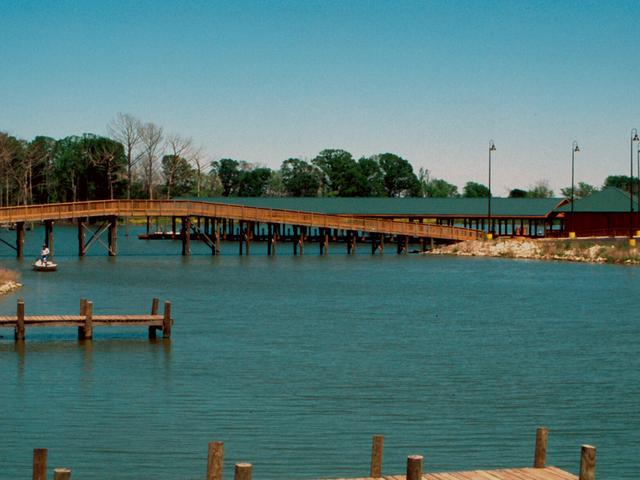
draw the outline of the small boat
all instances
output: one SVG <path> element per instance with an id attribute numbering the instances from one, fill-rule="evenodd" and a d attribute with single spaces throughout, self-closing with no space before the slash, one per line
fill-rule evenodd
<path id="1" fill-rule="evenodd" d="M 43 261 L 42 259 L 38 259 L 33 265 L 33 268 L 35 271 L 48 272 L 56 271 L 57 267 L 57 264 L 52 261 L 46 260 L 48 261 Z"/>

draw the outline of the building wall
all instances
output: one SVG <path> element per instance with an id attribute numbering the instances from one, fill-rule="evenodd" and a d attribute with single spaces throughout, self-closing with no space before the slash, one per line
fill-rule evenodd
<path id="1" fill-rule="evenodd" d="M 629 222 L 629 213 L 593 213 L 574 213 L 573 222 L 570 212 L 567 216 L 566 223 L 566 232 L 575 231 L 577 236 L 624 236 L 629 234 L 630 223 Z M 638 220 L 637 212 L 634 212 L 633 227 L 633 233 L 638 227 Z"/>

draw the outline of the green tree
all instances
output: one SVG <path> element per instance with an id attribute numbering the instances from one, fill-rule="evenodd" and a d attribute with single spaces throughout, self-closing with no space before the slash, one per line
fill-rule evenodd
<path id="1" fill-rule="evenodd" d="M 528 197 L 533 198 L 552 198 L 554 194 L 553 190 L 549 187 L 549 181 L 545 179 L 542 179 L 537 181 L 534 185 L 529 188 Z"/>
<path id="2" fill-rule="evenodd" d="M 598 191 L 597 187 L 596 187 L 585 182 L 578 182 L 577 187 L 574 187 L 574 197 L 579 199 L 584 198 Z M 571 187 L 561 188 L 561 192 L 564 197 L 570 199 L 571 197 Z"/>
<path id="3" fill-rule="evenodd" d="M 363 157 L 358 160 L 357 164 L 361 175 L 358 176 L 359 181 L 361 182 L 358 196 L 369 197 L 383 197 L 387 195 L 383 181 L 384 176 L 378 160 L 376 157 Z"/>
<path id="4" fill-rule="evenodd" d="M 287 195 L 295 197 L 313 197 L 317 196 L 322 184 L 324 173 L 317 167 L 303 160 L 295 158 L 291 158 L 284 161 L 281 166 L 280 172 L 284 188 Z"/>
<path id="5" fill-rule="evenodd" d="M 465 184 L 463 191 L 463 197 L 472 198 L 484 198 L 489 197 L 489 188 L 486 186 L 476 182 L 470 181 Z"/>
<path id="6" fill-rule="evenodd" d="M 510 190 L 508 197 L 511 198 L 524 198 L 528 197 L 528 192 L 525 190 L 517 188 Z"/>
<path id="7" fill-rule="evenodd" d="M 611 175 L 605 178 L 604 187 L 615 187 L 623 190 L 630 193 L 630 186 L 634 186 L 634 190 L 635 188 L 634 183 L 630 177 L 625 175 Z"/>
<path id="8" fill-rule="evenodd" d="M 385 153 L 376 156 L 382 171 L 384 188 L 388 197 L 420 196 L 420 182 L 415 174 L 411 165 L 407 160 L 395 154 L 389 153 Z"/>
<path id="9" fill-rule="evenodd" d="M 218 161 L 211 162 L 212 169 L 212 173 L 218 177 L 222 187 L 222 195 L 226 197 L 236 194 L 238 190 L 241 172 L 239 168 L 240 162 L 229 158 L 225 158 Z"/>
<path id="10" fill-rule="evenodd" d="M 322 187 L 324 195 L 331 196 L 350 196 L 354 188 L 353 181 L 361 182 L 357 177 L 358 173 L 357 164 L 349 152 L 339 149 L 324 149 L 312 160 L 312 164 L 318 167 L 323 173 Z"/>
<path id="11" fill-rule="evenodd" d="M 263 167 L 252 168 L 247 164 L 248 169 L 240 173 L 238 181 L 238 196 L 247 197 L 257 197 L 264 196 L 267 190 L 272 173 L 271 169 Z"/>
<path id="12" fill-rule="evenodd" d="M 163 156 L 161 163 L 162 167 L 162 172 L 165 178 L 165 188 L 166 198 L 182 196 L 192 193 L 196 182 L 196 172 L 185 158 L 173 154 Z"/>
<path id="13" fill-rule="evenodd" d="M 425 197 L 444 198 L 452 198 L 459 197 L 458 189 L 457 186 L 450 183 L 442 179 L 433 178 L 426 181 L 423 187 L 424 195 Z"/>

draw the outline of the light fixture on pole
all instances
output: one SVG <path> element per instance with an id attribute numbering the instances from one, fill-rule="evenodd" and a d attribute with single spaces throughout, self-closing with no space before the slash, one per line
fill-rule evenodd
<path id="1" fill-rule="evenodd" d="M 630 199 L 630 208 L 629 231 L 629 238 L 634 240 L 634 241 L 629 240 L 632 245 L 636 239 L 633 239 L 634 235 L 633 226 L 633 152 L 633 142 L 640 142 L 640 137 L 638 136 L 638 132 L 636 128 L 631 129 L 630 146 L 630 177 L 629 181 Z"/>
<path id="2" fill-rule="evenodd" d="M 492 197 L 491 188 L 491 166 L 492 152 L 497 151 L 493 140 L 490 140 L 489 145 L 489 159 L 488 182 L 488 187 L 489 191 L 488 194 L 488 233 L 487 237 L 490 239 L 493 238 L 493 228 L 491 214 L 491 195 Z"/>
<path id="3" fill-rule="evenodd" d="M 574 167 L 575 153 L 581 152 L 578 145 L 575 139 L 572 144 L 571 155 L 572 153 L 572 160 L 571 189 L 571 228 L 569 233 L 569 237 L 571 238 L 575 237 L 574 209 Z"/>

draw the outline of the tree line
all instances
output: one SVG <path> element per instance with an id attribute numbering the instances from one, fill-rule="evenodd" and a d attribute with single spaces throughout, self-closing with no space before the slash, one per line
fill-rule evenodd
<path id="1" fill-rule="evenodd" d="M 488 197 L 490 191 L 486 185 L 472 181 L 466 183 L 460 193 L 457 186 L 442 179 L 432 178 L 429 171 L 421 167 L 416 174 L 409 161 L 393 153 L 383 153 L 357 159 L 343 149 L 325 149 L 312 159 L 289 158 L 283 161 L 279 169 L 272 169 L 259 164 L 230 158 L 210 160 L 191 138 L 172 133 L 167 134 L 161 126 L 144 122 L 128 114 L 118 114 L 107 126 L 108 136 L 89 134 L 69 136 L 58 140 L 40 135 L 29 142 L 0 131 L 0 206 L 106 199 L 159 198 L 228 196 L 353 197 Z M 527 189 L 512 188 L 508 197 L 549 198 L 555 195 L 546 180 L 540 180 Z M 635 190 L 637 180 L 622 175 L 608 176 L 603 185 Z M 580 181 L 574 188 L 574 197 L 581 198 L 594 192 L 598 188 Z M 571 197 L 571 187 L 562 188 L 562 196 Z"/>

